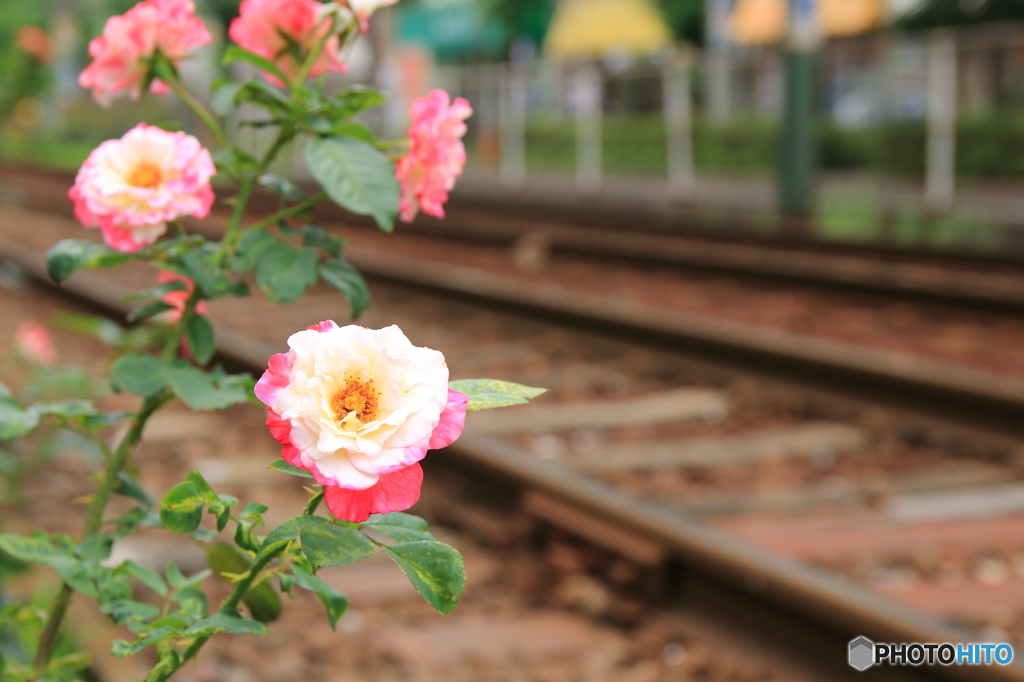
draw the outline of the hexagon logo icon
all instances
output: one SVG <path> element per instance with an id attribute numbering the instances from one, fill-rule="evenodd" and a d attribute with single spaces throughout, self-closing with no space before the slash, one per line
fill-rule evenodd
<path id="1" fill-rule="evenodd" d="M 859 671 L 863 671 L 872 666 L 874 662 L 874 643 L 870 640 L 863 636 L 860 636 L 849 643 L 848 661 L 850 666 Z"/>

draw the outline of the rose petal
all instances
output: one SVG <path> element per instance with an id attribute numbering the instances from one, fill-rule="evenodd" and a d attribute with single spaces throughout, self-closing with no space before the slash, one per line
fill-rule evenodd
<path id="1" fill-rule="evenodd" d="M 357 523 L 363 522 L 373 514 L 380 514 L 406 510 L 415 505 L 419 498 L 423 475 L 421 466 L 417 463 L 393 473 L 382 475 L 374 486 L 363 490 L 349 490 L 331 486 L 325 488 L 325 502 L 331 513 L 337 518 Z"/>

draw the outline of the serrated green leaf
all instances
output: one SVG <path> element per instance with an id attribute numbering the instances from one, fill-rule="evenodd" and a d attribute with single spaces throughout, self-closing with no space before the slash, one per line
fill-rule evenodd
<path id="1" fill-rule="evenodd" d="M 475 411 L 516 405 L 527 404 L 529 400 L 544 393 L 549 389 L 529 387 L 506 381 L 491 379 L 470 379 L 449 382 L 449 388 L 465 394 L 469 400 L 468 411 Z"/>
<path id="2" fill-rule="evenodd" d="M 213 375 L 192 366 L 184 365 L 176 365 L 168 368 L 167 379 L 174 393 L 193 410 L 220 410 L 248 400 L 248 395 L 244 387 L 236 383 L 223 380 L 217 381 Z"/>
<path id="3" fill-rule="evenodd" d="M 51 248 L 46 255 L 46 260 L 48 272 L 53 280 L 59 284 L 74 272 L 82 268 L 92 268 L 109 267 L 126 262 L 132 258 L 131 254 L 114 251 L 105 245 L 85 240 L 63 240 Z"/>
<path id="4" fill-rule="evenodd" d="M 99 562 L 109 557 L 112 549 L 113 542 L 115 538 L 114 534 L 108 533 L 98 533 L 89 537 L 80 543 L 74 552 L 84 561 L 91 562 Z"/>
<path id="5" fill-rule="evenodd" d="M 133 480 L 129 475 L 124 472 L 119 472 L 117 476 L 117 483 L 113 489 L 113 493 L 134 499 L 144 505 L 147 510 L 153 508 L 153 500 L 138 483 Z"/>
<path id="6" fill-rule="evenodd" d="M 122 538 L 132 534 L 141 526 L 159 526 L 159 517 L 149 512 L 141 507 L 136 506 L 116 520 L 116 532 L 118 536 Z"/>
<path id="7" fill-rule="evenodd" d="M 273 62 L 241 48 L 236 45 L 229 45 L 222 58 L 222 62 L 224 65 L 237 61 L 243 61 L 252 64 L 261 70 L 274 75 L 283 82 L 287 83 L 291 80 L 286 76 L 280 70 Z"/>
<path id="8" fill-rule="evenodd" d="M 213 328 L 208 318 L 200 313 L 190 317 L 186 322 L 185 333 L 189 349 L 198 364 L 204 365 L 212 358 L 216 348 L 216 342 Z"/>
<path id="9" fill-rule="evenodd" d="M 172 638 L 178 636 L 178 631 L 174 628 L 167 626 L 163 626 L 154 629 L 148 632 L 134 642 L 128 642 L 124 640 L 113 640 L 111 652 L 114 657 L 123 658 L 140 652 L 146 648 L 166 639 Z"/>
<path id="10" fill-rule="evenodd" d="M 168 374 L 170 366 L 154 356 L 141 353 L 131 353 L 122 356 L 115 361 L 111 368 L 112 378 L 115 386 L 124 391 L 145 397 L 152 397 L 168 386 Z"/>
<path id="11" fill-rule="evenodd" d="M 241 89 L 245 87 L 246 82 L 230 82 L 224 84 L 217 88 L 212 97 L 210 105 L 212 110 L 218 115 L 223 117 L 228 115 L 233 112 L 236 107 L 236 97 Z"/>
<path id="12" fill-rule="evenodd" d="M 378 106 L 387 102 L 387 97 L 378 91 L 370 88 L 355 86 L 337 96 L 332 102 L 333 106 L 327 115 L 334 121 L 339 121 L 350 118 L 370 108 Z"/>
<path id="13" fill-rule="evenodd" d="M 179 533 L 190 533 L 199 526 L 203 511 L 204 497 L 199 492 L 193 482 L 185 481 L 174 486 L 165 496 L 160 506 L 160 519 L 163 526 L 171 531 Z"/>
<path id="14" fill-rule="evenodd" d="M 277 470 L 286 473 L 306 478 L 313 478 L 312 474 L 307 471 L 293 465 L 282 459 L 277 459 L 269 465 L 269 468 Z"/>
<path id="15" fill-rule="evenodd" d="M 401 512 L 394 512 L 382 515 L 374 515 L 361 526 L 371 528 L 398 542 L 433 541 L 437 539 L 429 532 L 429 526 L 426 521 L 419 517 Z"/>
<path id="16" fill-rule="evenodd" d="M 371 306 L 371 298 L 366 281 L 360 273 L 343 259 L 339 258 L 322 263 L 320 267 L 320 276 L 327 283 L 341 291 L 350 304 L 352 319 L 356 319 Z"/>
<path id="17" fill-rule="evenodd" d="M 334 629 L 337 622 L 344 614 L 348 607 L 348 601 L 345 595 L 331 587 L 322 580 L 301 566 L 293 564 L 292 570 L 297 584 L 301 588 L 315 593 L 325 607 L 332 630 Z"/>
<path id="18" fill-rule="evenodd" d="M 0 441 L 18 438 L 27 434 L 37 427 L 40 420 L 39 412 L 24 409 L 11 399 L 3 398 L 0 401 Z"/>
<path id="19" fill-rule="evenodd" d="M 353 213 L 372 216 L 383 230 L 390 231 L 397 213 L 400 194 L 399 185 L 394 173 L 394 167 L 386 157 L 367 142 L 349 137 L 333 137 L 329 138 L 315 138 L 306 145 L 305 156 L 307 164 L 312 174 L 332 200 Z"/>
<path id="20" fill-rule="evenodd" d="M 349 122 L 333 124 L 327 132 L 330 136 L 339 137 L 350 137 L 364 141 L 373 144 L 376 140 L 372 132 L 364 125 L 360 123 Z"/>
<path id="21" fill-rule="evenodd" d="M 273 245 L 264 250 L 256 266 L 255 272 L 257 284 L 271 300 L 280 303 L 290 303 L 301 297 L 304 292 L 316 282 L 319 257 L 315 249 L 296 246 L 287 242 L 278 241 Z"/>
<path id="22" fill-rule="evenodd" d="M 147 621 L 160 614 L 159 607 L 148 603 L 122 599 L 103 604 L 100 610 L 120 626 L 132 621 Z"/>
<path id="23" fill-rule="evenodd" d="M 166 598 L 169 593 L 167 585 L 163 579 L 158 574 L 151 570 L 140 566 L 129 560 L 126 560 L 119 565 L 116 570 L 137 580 L 160 596 Z"/>
<path id="24" fill-rule="evenodd" d="M 305 226 L 300 230 L 303 240 L 303 244 L 309 247 L 320 248 L 335 258 L 340 258 L 345 241 L 343 238 L 331 234 L 316 225 L 309 224 Z"/>
<path id="25" fill-rule="evenodd" d="M 462 557 L 455 549 L 443 543 L 431 541 L 420 541 L 401 543 L 385 547 L 383 551 L 397 563 L 410 580 L 419 593 L 437 610 L 443 614 L 449 613 L 457 604 L 465 586 L 465 571 Z"/>
<path id="26" fill-rule="evenodd" d="M 303 553 L 315 571 L 320 568 L 353 563 L 364 560 L 373 554 L 375 545 L 363 534 L 356 529 L 325 524 L 305 525 L 298 534 Z"/>
<path id="27" fill-rule="evenodd" d="M 242 235 L 236 247 L 229 260 L 230 265 L 233 271 L 241 273 L 254 269 L 265 251 L 274 245 L 279 241 L 275 235 L 262 228 L 246 230 Z"/>
<path id="28" fill-rule="evenodd" d="M 134 309 L 128 314 L 126 318 L 129 323 L 134 323 L 173 309 L 175 307 L 162 301 L 153 301 L 145 305 Z"/>
<path id="29" fill-rule="evenodd" d="M 264 624 L 254 620 L 245 619 L 238 615 L 223 613 L 217 613 L 198 622 L 186 629 L 182 634 L 188 636 L 199 636 L 217 633 L 263 635 L 267 634 L 267 630 Z"/>

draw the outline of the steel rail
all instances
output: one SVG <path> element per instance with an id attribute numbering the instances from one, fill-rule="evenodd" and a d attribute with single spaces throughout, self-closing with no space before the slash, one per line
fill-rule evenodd
<path id="1" fill-rule="evenodd" d="M 763 643 L 814 671 L 818 679 L 853 680 L 859 675 L 845 665 L 846 642 L 861 634 L 877 641 L 916 642 L 972 641 L 972 634 L 947 626 L 927 616 L 877 597 L 854 585 L 781 556 L 757 548 L 671 510 L 638 499 L 559 465 L 537 461 L 507 443 L 467 431 L 457 444 L 428 458 L 428 465 L 467 472 L 484 489 L 506 487 L 520 499 L 525 492 L 538 491 L 586 515 L 601 519 L 608 527 L 662 547 L 667 557 L 665 586 L 675 593 L 676 603 L 728 625 L 744 636 Z M 11 262 L 34 281 L 123 320 L 128 308 L 121 302 L 128 288 L 95 272 L 77 272 L 58 290 L 48 278 L 40 253 L 0 237 L 0 258 Z M 985 681 L 1024 682 L 1024 665 L 965 667 L 874 668 L 873 678 L 891 680 L 959 679 Z M 268 357 L 281 349 L 217 323 L 218 353 L 221 360 L 260 373 Z M 479 287 L 480 280 L 449 268 L 444 271 L 461 283 L 461 289 Z M 364 251 L 353 254 L 365 266 L 376 267 Z M 405 270 L 410 263 L 391 260 L 389 267 Z M 476 298 L 497 293 L 475 290 Z M 564 301 L 568 293 L 548 294 Z"/>
<path id="2" fill-rule="evenodd" d="M 492 199 L 483 202 L 469 200 L 451 206 L 446 221 L 422 219 L 402 229 L 415 234 L 509 245 L 526 236 L 538 237 L 552 250 L 740 276 L 929 302 L 1024 316 L 1024 259 L 1010 259 L 997 254 L 989 256 L 909 251 L 840 244 L 795 244 L 787 240 L 751 239 L 725 239 L 692 231 L 659 229 L 655 221 L 614 217 L 596 224 L 580 224 L 569 210 L 545 215 Z M 0 171 L 0 177 L 23 187 L 29 206 L 70 212 L 65 190 L 73 182 L 71 174 L 7 167 Z M 367 220 L 350 214 L 327 202 L 316 209 L 315 215 L 323 224 L 371 225 Z M 250 204 L 263 215 L 276 209 L 276 197 L 257 193 Z M 953 267 L 971 263 L 973 269 L 952 270 L 944 265 L 901 262 L 899 258 L 942 260 Z M 994 273 L 979 271 L 977 265 L 1009 265 L 1020 273 Z"/>

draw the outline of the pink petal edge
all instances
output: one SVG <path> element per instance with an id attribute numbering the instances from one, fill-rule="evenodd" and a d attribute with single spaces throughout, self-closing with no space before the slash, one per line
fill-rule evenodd
<path id="1" fill-rule="evenodd" d="M 350 490 L 332 486 L 325 487 L 325 502 L 331 513 L 337 518 L 357 523 L 363 522 L 373 514 L 407 510 L 418 501 L 423 478 L 422 467 L 416 463 L 401 470 L 381 476 L 376 484 L 365 490 Z"/>

